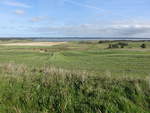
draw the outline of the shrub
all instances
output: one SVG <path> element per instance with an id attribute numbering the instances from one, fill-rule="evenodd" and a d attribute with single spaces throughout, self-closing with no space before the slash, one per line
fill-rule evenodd
<path id="1" fill-rule="evenodd" d="M 118 43 L 119 45 L 128 46 L 128 43 L 120 42 Z"/>
<path id="2" fill-rule="evenodd" d="M 119 48 L 119 44 L 112 44 L 112 48 Z"/>
<path id="3" fill-rule="evenodd" d="M 98 41 L 99 44 L 104 43 L 104 41 L 100 41 L 102 40 Z"/>
<path id="4" fill-rule="evenodd" d="M 119 45 L 117 44 L 109 44 L 108 48 L 119 48 Z"/>
<path id="5" fill-rule="evenodd" d="M 128 43 L 119 42 L 118 45 L 120 45 L 121 48 L 125 48 L 123 47 L 128 46 Z"/>
<path id="6" fill-rule="evenodd" d="M 108 48 L 125 48 L 123 47 L 128 46 L 128 43 L 118 42 L 120 43 L 113 44 L 109 44 Z"/>
<path id="7" fill-rule="evenodd" d="M 102 40 L 98 41 L 99 44 L 106 43 L 110 43 L 114 41 L 108 40 Z"/>
<path id="8" fill-rule="evenodd" d="M 146 48 L 146 44 L 143 44 L 139 47 L 143 48 Z"/>
<path id="9" fill-rule="evenodd" d="M 112 44 L 109 44 L 108 48 L 112 48 Z"/>

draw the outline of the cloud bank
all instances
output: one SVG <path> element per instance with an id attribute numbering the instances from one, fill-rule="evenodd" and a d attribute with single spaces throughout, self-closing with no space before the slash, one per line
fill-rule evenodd
<path id="1" fill-rule="evenodd" d="M 106 37 L 148 37 L 149 39 L 150 33 L 150 24 L 144 25 L 146 24 L 128 24 L 122 23 L 124 24 L 117 24 L 105 25 L 105 26 L 98 24 L 86 24 L 70 26 L 64 25 L 66 26 L 60 26 L 50 27 L 44 26 L 46 27 L 41 27 L 33 28 L 35 31 L 40 32 L 44 34 L 44 33 L 55 34 L 60 34 L 66 36 L 83 36 Z"/>

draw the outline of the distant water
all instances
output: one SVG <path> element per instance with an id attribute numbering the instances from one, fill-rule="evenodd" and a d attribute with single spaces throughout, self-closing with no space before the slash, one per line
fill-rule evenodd
<path id="1" fill-rule="evenodd" d="M 44 38 L 40 37 L 42 38 L 30 38 L 34 41 L 57 41 L 55 42 L 62 41 L 87 41 L 102 40 L 113 40 L 111 41 L 116 40 L 131 40 L 135 41 L 142 40 L 150 40 L 150 38 L 111 38 L 113 37 L 109 38 L 95 37 L 91 37 L 85 38 L 87 37 L 83 38 L 85 37 L 81 38 L 82 37 L 69 37 L 55 38 L 57 37 L 53 38 Z"/>
<path id="2" fill-rule="evenodd" d="M 21 40 L 25 40 L 26 39 L 36 41 L 52 41 L 50 42 L 54 41 L 52 42 L 68 41 L 87 41 L 102 40 L 113 40 L 111 41 L 116 40 L 129 40 L 136 41 L 145 40 L 149 40 L 150 42 L 150 38 L 139 38 L 133 37 L 135 38 L 131 37 L 133 38 L 129 37 L 120 37 L 122 38 L 118 37 L 12 37 L 14 38 L 10 37 L 5 38 L 7 37 L 3 38 L 0 38 L 0 40 L 14 39 Z"/>

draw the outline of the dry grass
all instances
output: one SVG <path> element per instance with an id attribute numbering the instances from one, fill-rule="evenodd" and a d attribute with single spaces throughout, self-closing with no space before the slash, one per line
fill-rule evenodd
<path id="1" fill-rule="evenodd" d="M 67 43 L 65 42 L 26 42 L 22 43 L 18 42 L 16 43 L 10 43 L 0 44 L 0 45 L 5 46 L 50 46 L 63 44 Z"/>

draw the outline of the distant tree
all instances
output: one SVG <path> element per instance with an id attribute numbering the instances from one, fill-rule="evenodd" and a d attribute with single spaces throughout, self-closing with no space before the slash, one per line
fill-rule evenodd
<path id="1" fill-rule="evenodd" d="M 146 44 L 143 44 L 139 47 L 143 48 L 146 48 Z"/>

